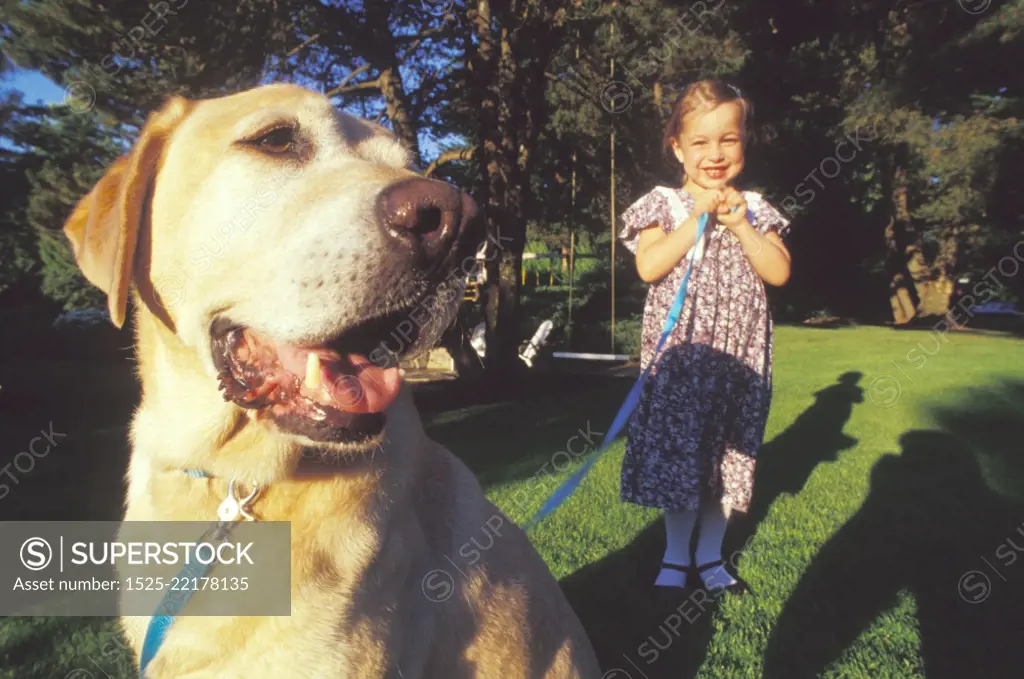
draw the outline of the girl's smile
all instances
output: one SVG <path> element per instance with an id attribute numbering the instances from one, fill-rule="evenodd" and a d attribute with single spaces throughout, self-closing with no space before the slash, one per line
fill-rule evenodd
<path id="1" fill-rule="evenodd" d="M 724 179 L 729 168 L 728 164 L 723 166 L 705 167 L 703 169 L 704 174 L 712 181 L 718 181 Z"/>

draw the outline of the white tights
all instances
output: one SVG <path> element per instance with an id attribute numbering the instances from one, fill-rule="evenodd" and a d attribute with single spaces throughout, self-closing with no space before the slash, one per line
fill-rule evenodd
<path id="1" fill-rule="evenodd" d="M 722 547 L 725 535 L 730 508 L 716 502 L 702 508 L 701 511 L 665 512 L 666 538 L 666 551 L 663 559 L 664 563 L 685 566 L 691 565 L 690 546 L 693 531 L 699 518 L 700 523 L 695 558 L 698 566 L 717 561 L 722 560 Z M 707 586 L 721 587 L 731 585 L 735 580 L 720 566 L 703 570 L 701 576 Z M 659 586 L 682 587 L 685 583 L 685 573 L 674 569 L 662 568 L 655 583 Z"/>

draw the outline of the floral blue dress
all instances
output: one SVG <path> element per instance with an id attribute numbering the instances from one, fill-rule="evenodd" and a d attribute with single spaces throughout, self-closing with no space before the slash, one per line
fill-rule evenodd
<path id="1" fill-rule="evenodd" d="M 642 397 L 627 426 L 628 442 L 621 475 L 621 498 L 627 502 L 672 511 L 697 510 L 703 498 L 715 499 L 742 513 L 749 510 L 757 453 L 762 442 L 771 399 L 773 325 L 762 280 L 754 270 L 736 237 L 723 227 L 709 226 L 690 280 L 682 313 L 647 381 Z M 658 187 L 640 198 L 621 215 L 625 226 L 618 237 L 635 255 L 641 230 L 659 227 L 669 233 L 695 209 L 692 197 L 681 189 Z M 664 323 L 687 267 L 686 257 L 668 275 L 651 286 L 645 304 L 642 335 L 642 366 L 650 363 Z M 772 231 L 786 238 L 790 223 L 756 192 L 744 192 L 754 227 L 763 234 Z"/>

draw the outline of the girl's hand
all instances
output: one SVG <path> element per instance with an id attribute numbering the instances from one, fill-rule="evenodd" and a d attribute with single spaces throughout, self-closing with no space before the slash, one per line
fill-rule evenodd
<path id="1" fill-rule="evenodd" d="M 722 190 L 723 198 L 717 208 L 717 216 L 718 222 L 725 226 L 731 231 L 735 231 L 736 228 L 742 226 L 746 221 L 748 206 L 742 193 L 731 187 L 727 187 Z"/>
<path id="2" fill-rule="evenodd" d="M 693 195 L 695 205 L 694 210 L 697 216 L 706 212 L 713 218 L 721 208 L 724 197 L 723 192 L 719 190 L 705 190 Z"/>

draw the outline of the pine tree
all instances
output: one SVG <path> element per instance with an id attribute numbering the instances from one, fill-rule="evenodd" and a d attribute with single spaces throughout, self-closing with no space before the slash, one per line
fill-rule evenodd
<path id="1" fill-rule="evenodd" d="M 36 282 L 43 296 L 67 309 L 104 305 L 101 293 L 88 283 L 80 273 L 61 230 L 74 205 L 100 178 L 108 165 L 125 150 L 121 127 L 93 112 L 79 111 L 63 106 L 45 107 L 20 105 L 10 112 L 2 139 L 8 148 L 3 170 L 11 179 L 10 187 L 21 187 L 18 191 L 5 192 L 6 209 L 1 229 L 12 249 L 13 263 L 3 277 L 23 285 L 22 297 L 28 294 L 24 289 L 28 279 Z"/>
<path id="2" fill-rule="evenodd" d="M 982 252 L 1009 230 L 1019 233 L 1020 201 L 993 190 L 1006 182 L 1013 152 L 1019 165 L 1019 92 L 1003 97 L 1000 92 L 1020 81 L 1014 71 L 1021 58 L 1019 0 L 973 15 L 957 2 L 942 6 L 923 2 L 815 2 L 802 5 L 780 2 L 748 3 L 737 16 L 737 26 L 756 58 L 750 59 L 743 78 L 754 84 L 757 101 L 776 126 L 777 137 L 768 152 L 787 211 L 797 221 L 795 258 L 813 264 L 792 281 L 801 290 L 841 291 L 848 308 L 862 314 L 872 308 L 861 301 L 889 297 L 889 312 L 897 323 L 946 312 L 955 277 L 969 270 Z M 847 158 L 837 175 L 821 177 L 845 138 Z M 874 277 L 858 268 L 872 264 L 883 278 L 873 286 Z M 978 106 L 999 96 L 999 106 Z"/>

